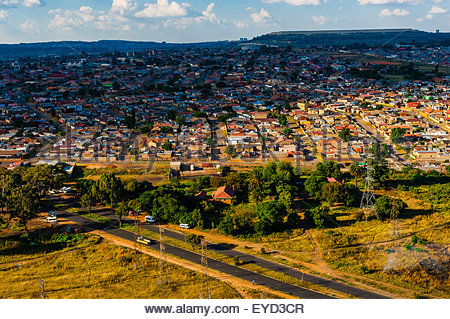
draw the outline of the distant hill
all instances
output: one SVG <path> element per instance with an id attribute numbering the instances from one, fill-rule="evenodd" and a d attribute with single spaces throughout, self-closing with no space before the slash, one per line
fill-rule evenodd
<path id="1" fill-rule="evenodd" d="M 347 45 L 358 44 L 365 44 L 371 46 L 376 46 L 386 44 L 413 44 L 450 45 L 450 33 L 434 33 L 411 29 L 369 29 L 367 30 L 334 30 L 312 31 L 284 31 L 274 32 L 264 35 L 256 37 L 249 42 L 256 44 L 283 46 L 301 47 L 316 46 Z"/>
<path id="2" fill-rule="evenodd" d="M 108 40 L 101 40 L 92 42 L 82 41 L 64 41 L 14 44 L 0 44 L 0 59 L 7 59 L 21 57 L 34 57 L 52 55 L 79 55 L 84 52 L 85 53 L 94 54 L 118 51 L 125 52 L 178 48 L 195 47 L 220 47 L 234 45 L 233 42 L 225 41 L 194 43 L 181 44 L 152 42 L 142 41 Z"/>

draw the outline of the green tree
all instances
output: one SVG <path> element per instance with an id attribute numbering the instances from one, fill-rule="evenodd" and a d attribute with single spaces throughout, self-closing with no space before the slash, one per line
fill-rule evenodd
<path id="1" fill-rule="evenodd" d="M 400 199 L 393 198 L 386 196 L 382 196 L 375 200 L 377 201 L 376 202 L 375 206 L 376 210 L 377 218 L 381 220 L 385 220 L 390 218 L 391 214 L 391 213 L 394 209 L 396 211 L 394 212 L 397 216 L 405 211 L 407 207 L 408 207 L 406 203 Z"/>
<path id="2" fill-rule="evenodd" d="M 193 116 L 197 118 L 205 118 L 209 117 L 207 115 L 207 113 L 201 111 L 197 111 L 193 113 Z"/>
<path id="3" fill-rule="evenodd" d="M 293 212 L 294 202 L 292 192 L 289 187 L 285 186 L 283 186 L 279 188 L 279 192 L 278 201 L 284 205 L 286 209 L 289 213 Z"/>
<path id="4" fill-rule="evenodd" d="M 40 210 L 40 200 L 37 191 L 32 188 L 28 185 L 20 186 L 13 189 L 6 199 L 9 210 L 10 216 L 12 218 L 17 218 L 24 227 L 26 233 L 28 232 L 27 223 L 31 220 L 38 217 Z"/>
<path id="5" fill-rule="evenodd" d="M 160 132 L 163 134 L 173 134 L 173 132 L 174 132 L 172 127 L 170 126 L 163 126 L 160 128 Z"/>
<path id="6" fill-rule="evenodd" d="M 258 204 L 256 208 L 256 212 L 259 220 L 255 225 L 255 231 L 260 234 L 267 234 L 272 231 L 278 230 L 282 224 L 283 220 L 283 217 L 287 215 L 284 205 L 276 201 L 269 201 L 262 203 Z"/>
<path id="7" fill-rule="evenodd" d="M 324 163 L 320 162 L 316 165 L 316 174 L 321 176 L 328 177 L 332 177 L 340 179 L 342 176 L 339 163 L 332 161 L 328 160 L 323 162 Z"/>
<path id="8" fill-rule="evenodd" d="M 171 109 L 167 111 L 167 115 L 166 113 L 168 119 L 174 121 L 176 120 L 177 114 L 178 114 L 176 110 Z"/>
<path id="9" fill-rule="evenodd" d="M 248 186 L 250 194 L 250 199 L 254 202 L 258 204 L 259 203 L 264 199 L 266 195 L 266 191 L 265 189 L 263 176 L 262 169 L 261 167 L 255 167 L 251 172 L 248 179 Z"/>
<path id="10" fill-rule="evenodd" d="M 195 246 L 199 245 L 204 237 L 203 235 L 191 234 L 189 234 L 185 236 L 185 242 L 191 244 L 193 249 Z"/>
<path id="11" fill-rule="evenodd" d="M 326 200 L 329 204 L 340 203 L 344 202 L 345 195 L 344 191 L 344 187 L 345 186 L 340 183 L 333 182 L 331 183 L 323 183 L 322 188 L 322 199 Z"/>
<path id="12" fill-rule="evenodd" d="M 176 122 L 180 127 L 184 125 L 186 121 L 185 118 L 186 117 L 178 116 L 175 120 Z"/>
<path id="13" fill-rule="evenodd" d="M 59 166 L 52 166 L 44 164 L 45 165 L 38 165 L 27 168 L 23 173 L 22 177 L 22 181 L 27 184 L 36 189 L 41 197 L 47 191 L 54 188 L 60 188 L 67 176 L 63 169 Z"/>
<path id="14" fill-rule="evenodd" d="M 167 142 L 163 144 L 162 147 L 163 149 L 169 151 L 167 150 L 172 150 L 173 146 L 172 143 L 168 142 Z"/>
<path id="15" fill-rule="evenodd" d="M 322 185 L 326 182 L 326 178 L 323 176 L 317 176 L 313 175 L 309 177 L 305 181 L 304 185 L 306 192 L 307 190 L 308 195 L 315 199 L 317 199 L 321 198 L 322 194 Z"/>
<path id="16" fill-rule="evenodd" d="M 284 127 L 283 134 L 288 137 L 293 133 L 293 130 L 291 128 L 287 127 L 285 129 Z"/>
<path id="17" fill-rule="evenodd" d="M 374 181 L 378 184 L 383 184 L 388 176 L 389 170 L 387 164 L 386 158 L 387 152 L 386 145 L 378 143 L 374 143 L 371 148 L 370 151 L 373 156 L 373 159 L 368 159 L 368 161 L 371 161 L 373 169 L 373 177 Z"/>
<path id="18" fill-rule="evenodd" d="M 407 131 L 403 128 L 396 127 L 391 130 L 390 140 L 395 144 L 398 144 L 402 142 L 403 142 L 404 136 L 406 132 Z"/>
<path id="19" fill-rule="evenodd" d="M 348 183 L 347 182 L 344 186 L 344 202 L 345 206 L 350 207 L 356 207 L 360 204 L 361 196 L 361 192 L 355 185 Z"/>
<path id="20" fill-rule="evenodd" d="M 90 194 L 90 192 L 83 194 L 80 198 L 80 202 L 82 206 L 83 207 L 87 209 L 89 214 L 91 213 L 92 206 L 95 204 L 95 199 L 91 192 Z"/>
<path id="21" fill-rule="evenodd" d="M 364 169 L 355 162 L 354 162 L 350 165 L 349 170 L 350 174 L 355 177 L 355 185 L 357 188 L 358 184 L 358 178 L 361 178 L 364 174 Z"/>
<path id="22" fill-rule="evenodd" d="M 111 207 L 112 207 L 114 203 L 119 201 L 123 195 L 123 185 L 121 179 L 117 177 L 114 173 L 103 173 L 100 177 L 96 184 L 97 190 L 99 197 L 103 200 L 109 200 Z"/>
<path id="23" fill-rule="evenodd" d="M 329 217 L 329 209 L 327 206 L 321 205 L 323 206 L 318 206 L 314 208 L 309 210 L 307 218 L 311 220 L 313 223 L 315 227 L 320 229 L 324 227 Z"/>
<path id="24" fill-rule="evenodd" d="M 228 157 L 231 157 L 235 155 L 236 153 L 236 149 L 233 145 L 229 145 L 225 147 L 224 153 L 228 155 Z"/>
<path id="25" fill-rule="evenodd" d="M 218 121 L 222 123 L 226 123 L 229 117 L 229 115 L 227 114 L 222 114 L 217 117 Z"/>
<path id="26" fill-rule="evenodd" d="M 203 218 L 200 209 L 196 209 L 194 210 L 193 210 L 191 215 L 194 226 L 199 228 L 202 229 L 204 224 Z"/>
<path id="27" fill-rule="evenodd" d="M 285 114 L 280 114 L 278 117 L 278 119 L 280 126 L 286 126 L 287 124 L 287 118 Z"/>
<path id="28" fill-rule="evenodd" d="M 122 217 L 127 215 L 130 209 L 126 203 L 120 203 L 118 207 L 114 210 L 115 214 L 118 218 L 119 226 L 120 228 L 122 225 Z"/>
<path id="29" fill-rule="evenodd" d="M 351 139 L 351 132 L 349 128 L 344 128 L 339 132 L 338 136 L 342 141 L 347 142 Z"/>

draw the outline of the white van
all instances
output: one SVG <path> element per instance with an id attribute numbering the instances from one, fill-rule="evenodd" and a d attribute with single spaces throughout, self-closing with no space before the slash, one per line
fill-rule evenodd
<path id="1" fill-rule="evenodd" d="M 180 226 L 179 224 L 180 228 L 187 229 L 191 228 L 189 226 L 189 224 L 180 224 Z"/>
<path id="2" fill-rule="evenodd" d="M 57 217 L 55 216 L 49 216 L 45 218 L 45 222 L 49 223 L 53 223 L 57 222 Z"/>

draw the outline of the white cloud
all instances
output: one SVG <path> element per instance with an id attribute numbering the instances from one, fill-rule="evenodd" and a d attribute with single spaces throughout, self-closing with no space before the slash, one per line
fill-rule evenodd
<path id="1" fill-rule="evenodd" d="M 311 5 L 320 5 L 322 1 L 318 0 L 263 0 L 264 3 L 278 3 L 283 2 L 290 5 L 294 6 Z"/>
<path id="2" fill-rule="evenodd" d="M 98 12 L 94 11 L 91 7 L 86 6 L 82 6 L 79 10 L 66 10 L 58 9 L 49 11 L 49 14 L 54 14 L 54 17 L 50 21 L 48 27 L 58 29 L 62 31 L 67 31 L 73 28 L 80 27 L 86 24 L 86 23 L 96 21 Z"/>
<path id="3" fill-rule="evenodd" d="M 94 11 L 93 10 L 91 7 L 87 6 L 84 6 L 80 7 L 80 12 L 82 12 L 84 14 L 90 14 Z"/>
<path id="4" fill-rule="evenodd" d="M 137 5 L 136 3 L 132 2 L 130 1 L 132 0 L 113 0 L 113 2 L 110 11 L 111 13 L 115 13 L 123 16 L 124 15 L 131 11 L 136 9 Z"/>
<path id="5" fill-rule="evenodd" d="M 359 5 L 375 5 L 394 4 L 405 4 L 416 5 L 422 2 L 420 1 L 422 0 L 359 0 L 357 1 L 361 4 Z"/>
<path id="6" fill-rule="evenodd" d="M 220 22 L 217 18 L 216 14 L 212 12 L 213 9 L 215 5 L 214 3 L 210 3 L 207 7 L 206 10 L 202 11 L 202 15 L 208 20 L 211 22 Z"/>
<path id="7" fill-rule="evenodd" d="M 21 29 L 26 32 L 34 31 L 35 27 L 34 23 L 31 21 L 28 20 L 26 21 L 20 25 Z"/>
<path id="8" fill-rule="evenodd" d="M 8 12 L 5 10 L 0 10 L 0 21 L 2 21 L 6 19 L 8 15 Z"/>
<path id="9" fill-rule="evenodd" d="M 249 27 L 249 24 L 245 22 L 241 21 L 235 21 L 234 24 L 237 28 L 245 28 Z"/>
<path id="10" fill-rule="evenodd" d="M 258 12 L 254 9 L 255 8 L 250 7 L 246 9 L 251 12 L 249 14 L 249 15 L 253 22 L 259 24 L 264 24 L 272 22 L 272 18 L 269 12 L 263 8 Z"/>
<path id="11" fill-rule="evenodd" d="M 0 0 L 0 6 L 5 7 L 16 7 L 20 5 L 31 8 L 32 7 L 36 7 L 43 6 L 45 5 L 45 1 L 41 0 L 21 0 L 23 1 L 17 0 Z"/>
<path id="12" fill-rule="evenodd" d="M 327 18 L 322 15 L 318 16 L 313 16 L 312 18 L 315 23 L 320 24 L 321 24 L 321 25 L 326 23 L 329 19 L 330 18 Z"/>
<path id="13" fill-rule="evenodd" d="M 19 5 L 20 1 L 16 0 L 0 0 L 0 6 L 5 7 L 14 7 L 18 5 Z"/>
<path id="14" fill-rule="evenodd" d="M 448 11 L 444 9 L 437 6 L 434 6 L 427 12 L 431 14 L 436 14 L 445 13 Z"/>
<path id="15" fill-rule="evenodd" d="M 195 24 L 199 24 L 207 22 L 218 24 L 226 21 L 222 19 L 219 19 L 213 11 L 215 3 L 210 3 L 205 10 L 201 12 L 201 15 L 195 16 L 184 16 L 177 18 L 170 17 L 161 25 L 164 27 L 174 26 L 179 29 L 186 29 L 190 25 Z"/>
<path id="16" fill-rule="evenodd" d="M 416 21 L 419 22 L 423 22 L 424 20 L 424 18 L 417 18 Z"/>
<path id="17" fill-rule="evenodd" d="M 24 6 L 27 7 L 36 7 L 41 6 L 44 4 L 39 0 L 24 0 L 23 3 Z"/>
<path id="18" fill-rule="evenodd" d="M 410 12 L 408 11 L 409 10 L 396 8 L 392 10 L 386 9 L 381 10 L 379 14 L 379 17 L 385 17 L 394 15 L 395 16 L 406 16 L 410 15 Z"/>
<path id="19" fill-rule="evenodd" d="M 424 17 L 427 19 L 432 19 L 433 17 L 433 15 L 432 14 L 428 14 Z"/>
<path id="20" fill-rule="evenodd" d="M 187 10 L 181 5 L 174 1 L 170 2 L 170 4 L 168 0 L 157 0 L 157 4 L 145 4 L 145 9 L 136 13 L 135 15 L 136 17 L 145 18 L 168 17 L 180 16 L 184 16 L 187 14 Z"/>

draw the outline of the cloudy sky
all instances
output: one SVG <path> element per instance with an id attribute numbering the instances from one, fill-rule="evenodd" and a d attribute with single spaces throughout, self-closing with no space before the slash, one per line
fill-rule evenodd
<path id="1" fill-rule="evenodd" d="M 286 30 L 315 30 L 338 29 L 383 28 L 411 28 L 429 31 L 450 31 L 449 0 L 174 0 L 0 0 L 0 43 L 9 43 L 66 40 L 84 40 L 117 39 L 180 42 L 197 42 L 215 40 L 234 40 L 243 37 L 249 38 L 273 31 Z"/>

